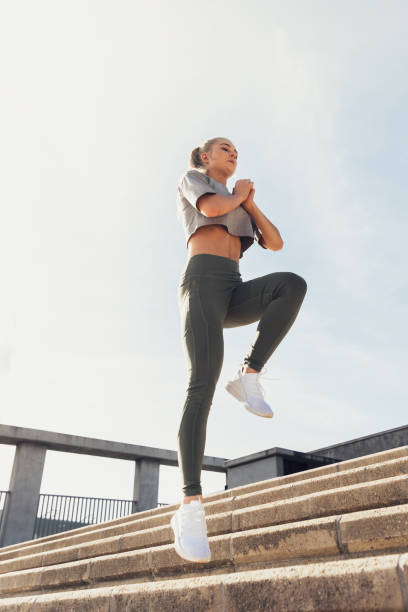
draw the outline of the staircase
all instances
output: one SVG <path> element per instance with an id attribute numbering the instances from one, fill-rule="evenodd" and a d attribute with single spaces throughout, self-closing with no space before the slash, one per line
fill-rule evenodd
<path id="1" fill-rule="evenodd" d="M 325 611 L 408 611 L 408 445 L 397 448 L 235 488 L 203 497 L 212 559 L 208 564 L 184 561 L 174 550 L 170 519 L 180 504 L 160 507 L 106 522 L 6 547 L 0 549 L 0 612 L 74 611 L 87 612 L 176 612 Z"/>

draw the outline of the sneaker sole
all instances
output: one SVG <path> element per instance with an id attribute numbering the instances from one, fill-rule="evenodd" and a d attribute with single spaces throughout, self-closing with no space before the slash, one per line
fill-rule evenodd
<path id="1" fill-rule="evenodd" d="M 226 390 L 230 393 L 237 399 L 240 401 L 246 401 L 246 398 L 243 392 L 241 383 L 237 384 L 238 381 L 234 382 L 230 382 L 225 386 Z"/>
<path id="2" fill-rule="evenodd" d="M 194 558 L 189 556 L 183 551 L 179 545 L 178 541 L 177 532 L 176 517 L 173 515 L 170 522 L 172 527 L 175 539 L 174 543 L 174 547 L 178 555 L 182 558 L 189 561 L 194 562 L 209 562 L 211 559 L 211 552 L 208 557 L 204 558 L 203 557 L 199 558 Z"/>
<path id="3" fill-rule="evenodd" d="M 261 417 L 268 418 L 273 418 L 274 414 L 271 408 L 271 414 L 266 414 L 258 412 L 247 403 L 247 400 L 242 388 L 242 384 L 238 381 L 230 382 L 225 387 L 228 392 L 232 394 L 235 398 L 244 403 L 245 408 L 251 413 Z"/>
<path id="4" fill-rule="evenodd" d="M 246 410 L 258 416 L 266 418 L 272 418 L 274 415 L 273 410 L 271 413 L 267 414 L 258 412 L 247 404 L 243 405 L 245 406 Z"/>

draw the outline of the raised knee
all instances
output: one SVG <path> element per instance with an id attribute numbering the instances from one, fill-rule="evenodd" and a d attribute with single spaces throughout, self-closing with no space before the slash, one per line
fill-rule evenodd
<path id="1" fill-rule="evenodd" d="M 305 295 L 307 290 L 307 283 L 305 279 L 301 276 L 295 273 L 291 272 L 288 273 L 291 284 L 293 286 L 300 292 L 298 293 Z"/>

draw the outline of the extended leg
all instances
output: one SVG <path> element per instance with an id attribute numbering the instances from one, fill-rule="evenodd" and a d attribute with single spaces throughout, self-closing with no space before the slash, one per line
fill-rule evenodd
<path id="1" fill-rule="evenodd" d="M 178 458 L 183 480 L 183 492 L 186 497 L 202 494 L 200 478 L 206 438 L 206 431 L 208 416 L 216 386 L 222 367 L 224 347 L 222 321 L 229 303 L 224 296 L 219 297 L 208 291 L 204 280 L 192 279 L 184 288 L 180 296 L 180 305 L 185 354 L 187 361 L 189 382 L 178 433 Z"/>

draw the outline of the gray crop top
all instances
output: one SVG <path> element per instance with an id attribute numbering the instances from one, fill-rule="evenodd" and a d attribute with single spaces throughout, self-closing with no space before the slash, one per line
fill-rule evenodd
<path id="1" fill-rule="evenodd" d="M 255 240 L 262 248 L 266 248 L 261 242 L 261 235 L 251 215 L 240 205 L 232 211 L 226 214 L 213 217 L 206 217 L 196 206 L 199 197 L 207 193 L 218 193 L 222 195 L 232 195 L 225 185 L 200 171 L 193 168 L 185 172 L 180 178 L 178 184 L 178 218 L 182 216 L 186 239 L 186 247 L 191 236 L 202 225 L 222 224 L 230 234 L 241 237 L 241 249 L 240 258 L 242 258 L 244 251 L 250 247 Z"/>

